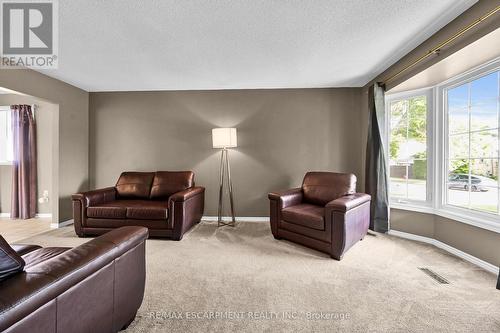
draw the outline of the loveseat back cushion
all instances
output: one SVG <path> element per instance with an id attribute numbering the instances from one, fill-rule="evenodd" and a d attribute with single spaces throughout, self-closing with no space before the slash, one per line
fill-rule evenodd
<path id="1" fill-rule="evenodd" d="M 23 271 L 25 264 L 25 262 L 21 256 L 13 249 L 9 245 L 1 235 L 0 237 L 0 281 L 8 277 L 9 276 L 17 273 Z"/>
<path id="2" fill-rule="evenodd" d="M 145 199 L 149 198 L 151 187 L 155 173 L 151 172 L 123 172 L 120 176 L 115 187 L 116 187 L 117 195 L 120 198 L 136 198 Z"/>
<path id="3" fill-rule="evenodd" d="M 352 174 L 325 172 L 308 172 L 304 178 L 302 188 L 303 190 L 304 202 L 322 206 L 324 206 L 329 202 L 343 196 L 355 193 L 356 187 L 356 176 Z"/>
<path id="4" fill-rule="evenodd" d="M 157 171 L 154 176 L 153 184 L 151 190 L 150 199 L 167 199 L 173 194 L 185 190 L 194 186 L 194 173 L 190 171 Z"/>

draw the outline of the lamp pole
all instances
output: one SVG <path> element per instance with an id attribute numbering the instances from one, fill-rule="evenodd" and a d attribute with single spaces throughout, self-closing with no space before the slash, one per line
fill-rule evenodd
<path id="1" fill-rule="evenodd" d="M 218 218 L 218 227 L 223 226 L 230 226 L 234 227 L 236 223 L 234 209 L 234 205 L 232 183 L 231 177 L 230 166 L 228 156 L 228 149 L 224 147 L 221 152 L 220 172 L 219 193 Z M 224 181 L 227 173 L 227 178 L 229 193 L 231 214 L 232 222 L 225 222 L 222 220 L 223 202 L 223 195 Z"/>
<path id="2" fill-rule="evenodd" d="M 499 276 L 498 277 L 496 289 L 500 290 L 500 267 L 499 269 Z"/>

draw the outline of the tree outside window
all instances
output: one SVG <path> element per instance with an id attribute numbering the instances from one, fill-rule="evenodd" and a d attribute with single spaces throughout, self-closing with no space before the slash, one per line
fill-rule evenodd
<path id="1" fill-rule="evenodd" d="M 392 198 L 425 201 L 427 198 L 427 100 L 426 96 L 418 96 L 410 98 L 392 101 L 390 104 L 390 127 L 389 150 L 390 184 L 390 192 Z"/>
<path id="2" fill-rule="evenodd" d="M 492 213 L 499 213 L 499 181 L 498 177 L 499 153 L 499 72 L 496 71 L 465 84 L 449 89 L 446 93 L 448 123 L 447 167 L 448 171 L 447 190 L 447 204 L 464 208 Z"/>

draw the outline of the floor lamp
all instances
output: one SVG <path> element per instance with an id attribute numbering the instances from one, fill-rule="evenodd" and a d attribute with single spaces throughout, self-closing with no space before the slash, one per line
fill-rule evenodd
<path id="1" fill-rule="evenodd" d="M 230 167 L 228 156 L 228 148 L 232 148 L 237 147 L 237 132 L 236 128 L 216 128 L 212 130 L 212 136 L 213 148 L 222 149 L 221 153 L 219 187 L 218 219 L 218 227 L 223 226 L 235 226 L 236 221 L 235 218 L 232 185 Z M 231 222 L 225 222 L 222 220 L 223 202 L 223 189 L 226 176 L 227 176 L 227 181 L 229 192 L 231 215 L 232 219 Z"/>

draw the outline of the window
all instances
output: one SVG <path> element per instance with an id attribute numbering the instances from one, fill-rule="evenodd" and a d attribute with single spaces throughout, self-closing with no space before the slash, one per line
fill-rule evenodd
<path id="1" fill-rule="evenodd" d="M 430 105 L 430 92 L 423 92 L 425 93 L 410 95 L 405 95 L 394 98 L 388 100 L 389 136 L 388 152 L 389 160 L 390 187 L 389 191 L 392 201 L 401 202 L 409 202 L 414 201 L 421 202 L 425 202 L 429 199 L 428 188 L 428 133 L 428 105 Z"/>
<path id="2" fill-rule="evenodd" d="M 500 182 L 499 175 L 500 153 L 500 58 L 490 62 L 433 87 L 425 89 L 386 95 L 386 144 L 388 161 L 390 205 L 394 208 L 428 212 L 500 233 Z"/>
<path id="3" fill-rule="evenodd" d="M 10 111 L 10 107 L 6 107 L 0 106 L 0 164 L 11 164 L 13 160 L 13 144 L 12 139 Z"/>
<path id="4" fill-rule="evenodd" d="M 444 90 L 447 132 L 446 137 L 446 169 L 447 173 L 446 186 L 446 204 L 452 206 L 488 213 L 499 214 L 499 180 L 498 176 L 499 158 L 499 99 L 500 90 L 499 85 L 500 75 L 498 70 Z"/>

